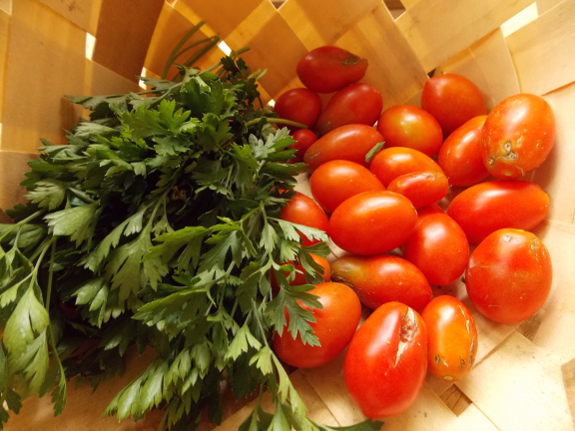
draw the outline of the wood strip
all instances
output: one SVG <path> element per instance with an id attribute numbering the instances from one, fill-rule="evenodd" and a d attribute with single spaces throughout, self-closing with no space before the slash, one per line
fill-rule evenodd
<path id="1" fill-rule="evenodd" d="M 12 6 L 12 0 L 0 0 L 0 10 L 6 13 L 11 14 Z"/>
<path id="2" fill-rule="evenodd" d="M 562 365 L 561 370 L 563 378 L 563 381 L 573 421 L 574 429 L 575 427 L 575 358 Z"/>
<path id="3" fill-rule="evenodd" d="M 3 100 L 4 88 L 5 82 L 6 64 L 8 44 L 8 39 L 10 24 L 10 15 L 4 11 L 0 10 L 0 123 L 2 122 Z"/>
<path id="4" fill-rule="evenodd" d="M 43 3 L 79 27 L 92 35 L 96 34 L 99 14 L 101 6 L 102 0 L 39 0 Z"/>
<path id="5" fill-rule="evenodd" d="M 575 17 L 575 0 L 566 0 L 552 8 L 538 18 L 507 37 L 508 46 L 516 66 L 522 91 L 542 95 L 575 81 L 575 29 L 572 22 Z"/>
<path id="6" fill-rule="evenodd" d="M 403 33 L 422 64 L 426 72 L 430 72 L 435 68 L 497 28 L 510 18 L 531 4 L 534 0 L 520 0 L 512 2 L 493 0 L 476 1 L 472 0 L 455 0 L 439 2 L 432 0 L 420 0 L 396 20 L 397 24 Z"/>
<path id="7" fill-rule="evenodd" d="M 19 0 L 13 4 L 13 12 L 11 17 L 5 80 L 4 105 L 2 122 L 3 126 L 1 148 L 5 150 L 32 152 L 41 145 L 38 138 L 42 137 L 56 143 L 64 143 L 63 129 L 70 129 L 77 121 L 81 111 L 67 102 L 62 96 L 69 94 L 79 94 L 83 91 L 86 33 L 78 27 L 46 6 L 34 0 Z"/>
<path id="8" fill-rule="evenodd" d="M 26 192 L 25 188 L 19 184 L 25 179 L 24 173 L 29 170 L 28 162 L 33 158 L 37 157 L 37 153 L 31 153 L 11 151 L 4 151 L 0 150 L 0 182 L 3 186 L 0 189 L 0 209 L 6 210 L 13 208 L 16 204 L 25 202 L 24 196 Z"/>
<path id="9" fill-rule="evenodd" d="M 130 92 L 137 92 L 142 90 L 136 83 L 123 77 L 93 61 L 86 59 L 86 70 L 83 95 L 100 95 L 123 94 Z"/>
<path id="10" fill-rule="evenodd" d="M 536 0 L 536 3 L 539 14 L 542 14 L 546 12 L 563 1 L 564 0 Z"/>

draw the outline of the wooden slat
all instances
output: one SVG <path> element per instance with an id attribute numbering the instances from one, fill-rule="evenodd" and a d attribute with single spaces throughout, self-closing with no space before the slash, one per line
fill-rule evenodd
<path id="1" fill-rule="evenodd" d="M 79 94 L 83 91 L 86 33 L 81 29 L 36 0 L 19 0 L 13 3 L 13 12 L 11 17 L 5 83 L 2 140 L 0 147 L 5 150 L 32 152 L 40 145 L 39 137 L 43 137 L 55 143 L 62 143 L 64 139 L 63 129 L 68 129 L 76 123 L 80 111 L 62 98 L 67 94 Z"/>
<path id="2" fill-rule="evenodd" d="M 136 83 L 123 77 L 93 61 L 86 59 L 86 70 L 83 94 L 86 95 L 100 95 L 123 94 L 130 92 L 137 92 L 142 90 Z"/>
<path id="3" fill-rule="evenodd" d="M 56 12 L 75 24 L 82 29 L 91 34 L 94 35 L 96 32 L 101 4 L 103 0 L 39 0 L 44 4 L 51 8 Z"/>
<path id="4" fill-rule="evenodd" d="M 4 151 L 0 150 L 0 181 L 3 185 L 0 189 L 0 209 L 9 209 L 20 203 L 24 203 L 25 188 L 19 185 L 25 178 L 23 174 L 29 170 L 28 161 L 37 156 L 37 153 L 30 153 L 11 151 Z"/>
<path id="5" fill-rule="evenodd" d="M 2 122 L 3 100 L 4 89 L 5 81 L 6 61 L 7 57 L 8 41 L 9 28 L 10 20 L 10 15 L 4 11 L 0 10 L 0 123 Z"/>
<path id="6" fill-rule="evenodd" d="M 575 0 L 566 0 L 552 8 L 538 18 L 507 37 L 508 46 L 516 66 L 522 91 L 542 95 L 575 81 L 575 29 L 573 25 L 575 18 Z"/>
<path id="7" fill-rule="evenodd" d="M 0 10 L 9 14 L 11 14 L 12 4 L 12 0 L 0 0 Z"/>
<path id="8" fill-rule="evenodd" d="M 564 0 L 537 0 L 536 2 L 539 13 L 542 14 L 546 12 L 563 1 Z"/>
<path id="9" fill-rule="evenodd" d="M 575 358 L 574 358 L 566 363 L 562 365 L 561 369 L 563 378 L 563 382 L 564 384 L 569 406 L 573 420 L 573 425 L 575 429 Z"/>

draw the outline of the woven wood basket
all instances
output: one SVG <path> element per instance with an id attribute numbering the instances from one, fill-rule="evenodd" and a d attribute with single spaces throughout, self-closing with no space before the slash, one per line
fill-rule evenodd
<path id="1" fill-rule="evenodd" d="M 64 143 L 64 131 L 76 124 L 82 111 L 66 102 L 64 95 L 121 93 L 138 89 L 137 75 L 158 76 L 171 48 L 195 24 L 203 20 L 205 37 L 217 34 L 231 48 L 251 47 L 243 56 L 252 69 L 268 69 L 260 84 L 264 99 L 271 100 L 289 88 L 301 86 L 295 74 L 295 64 L 309 49 L 332 43 L 369 59 L 370 65 L 364 81 L 376 86 L 383 94 L 385 107 L 401 103 L 419 104 L 420 91 L 430 73 L 455 72 L 472 79 L 483 92 L 490 108 L 509 94 L 528 92 L 543 96 L 555 111 L 558 129 L 557 142 L 548 160 L 528 178 L 542 186 L 552 197 L 549 217 L 536 231 L 550 251 L 555 271 L 551 295 L 541 312 L 519 325 L 496 325 L 475 313 L 480 335 L 477 366 L 466 380 L 453 384 L 429 376 L 416 402 L 404 413 L 386 420 L 383 430 L 555 431 L 572 430 L 575 407 L 575 193 L 575 53 L 575 0 L 392 0 L 290 0 L 275 2 L 268 0 L 0 0 L 0 208 L 8 208 L 23 200 L 24 191 L 19 184 L 41 138 Z M 155 430 L 160 417 L 153 414 L 138 423 L 101 415 L 114 394 L 142 370 L 147 358 L 135 358 L 125 376 L 101 386 L 93 395 L 90 388 L 69 386 L 68 404 L 63 415 L 54 418 L 49 398 L 27 400 L 20 414 L 10 419 L 7 430 L 114 430 Z M 295 371 L 291 376 L 315 421 L 333 425 L 348 425 L 364 419 L 345 391 L 341 357 L 321 368 Z M 236 430 L 252 407 L 232 402 L 226 408 L 226 420 L 217 430 Z M 442 289 L 461 297 L 472 309 L 460 282 Z M 213 64 L 222 54 L 215 51 L 204 63 Z"/>

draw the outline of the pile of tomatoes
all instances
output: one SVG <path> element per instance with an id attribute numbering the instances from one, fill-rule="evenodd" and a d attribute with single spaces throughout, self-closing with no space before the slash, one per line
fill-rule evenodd
<path id="1" fill-rule="evenodd" d="M 282 211 L 283 219 L 326 231 L 332 243 L 344 253 L 330 260 L 314 257 L 323 268 L 324 281 L 309 292 L 317 295 L 324 308 L 313 310 L 316 321 L 312 324 L 321 346 L 306 345 L 286 332 L 273 338 L 275 351 L 284 362 L 297 367 L 319 367 L 345 351 L 344 375 L 348 393 L 367 417 L 376 418 L 399 414 L 416 399 L 427 373 L 452 381 L 464 378 L 473 369 L 478 343 L 474 316 L 462 301 L 451 295 L 434 295 L 432 288 L 464 280 L 467 295 L 478 313 L 496 322 L 510 324 L 529 318 L 543 306 L 551 289 L 552 268 L 548 250 L 532 231 L 549 213 L 549 195 L 539 186 L 527 180 L 527 175 L 546 160 L 555 142 L 554 113 L 544 99 L 528 93 L 509 96 L 488 113 L 482 93 L 472 81 L 455 74 L 441 74 L 429 79 L 422 90 L 421 105 L 396 105 L 383 110 L 383 98 L 375 87 L 361 82 L 368 66 L 367 60 L 332 45 L 311 50 L 298 64 L 296 71 L 303 85 L 279 96 L 274 108 L 279 117 L 303 124 L 292 128 L 296 158 L 307 163 L 311 196 L 298 193 Z M 300 267 L 293 284 L 305 284 L 305 271 Z M 361 325 L 362 308 L 370 311 Z"/>

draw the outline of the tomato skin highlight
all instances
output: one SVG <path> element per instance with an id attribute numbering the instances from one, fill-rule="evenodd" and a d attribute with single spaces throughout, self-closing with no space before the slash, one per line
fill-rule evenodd
<path id="1" fill-rule="evenodd" d="M 421 171 L 401 175 L 390 182 L 387 189 L 406 196 L 412 203 L 416 209 L 423 208 L 439 201 L 445 197 L 449 190 L 449 183 L 447 178 L 441 171 Z"/>
<path id="2" fill-rule="evenodd" d="M 328 225 L 328 218 L 325 212 L 313 199 L 297 191 L 293 198 L 289 201 L 287 205 L 281 208 L 281 219 L 294 223 L 327 231 Z M 302 236 L 302 243 L 305 245 L 312 245 L 320 241 L 310 239 L 303 235 Z"/>
<path id="3" fill-rule="evenodd" d="M 422 312 L 421 315 L 426 325 L 428 338 L 428 371 L 436 377 L 451 381 L 459 381 L 466 377 L 474 367 L 478 344 L 478 333 L 473 315 L 465 305 L 458 299 L 449 295 L 441 295 L 432 299 Z"/>
<path id="4" fill-rule="evenodd" d="M 482 154 L 484 164 L 490 174 L 499 179 L 517 179 L 541 165 L 546 160 L 554 145 L 556 134 L 556 128 L 554 115 L 550 106 L 543 98 L 532 94 L 523 93 L 511 96 L 500 102 L 488 115 L 482 130 Z"/>
<path id="5" fill-rule="evenodd" d="M 471 255 L 465 277 L 466 289 L 470 299 L 479 312 L 489 319 L 499 323 L 510 324 L 520 322 L 534 315 L 544 304 L 551 290 L 552 276 L 552 263 L 548 250 L 540 239 L 533 233 L 518 229 L 499 229 L 484 239 L 475 249 Z"/>
<path id="6" fill-rule="evenodd" d="M 385 148 L 376 154 L 371 161 L 369 168 L 386 187 L 395 179 L 401 175 L 415 172 L 426 171 L 435 171 L 442 172 L 441 167 L 430 157 L 420 151 L 405 147 L 392 147 Z"/>
<path id="7" fill-rule="evenodd" d="M 550 199 L 547 193 L 537 184 L 527 181 L 518 180 L 514 181 L 495 180 L 480 183 L 465 189 L 454 198 L 447 208 L 446 213 L 454 219 L 461 227 L 465 233 L 470 243 L 477 244 L 483 240 L 486 236 L 498 229 L 511 227 L 526 230 L 531 230 L 546 218 L 549 210 Z"/>
<path id="8" fill-rule="evenodd" d="M 316 321 L 310 324 L 321 345 L 315 346 L 304 344 L 299 336 L 295 340 L 285 327 L 281 336 L 277 333 L 273 336 L 272 344 L 276 353 L 281 360 L 290 365 L 301 368 L 311 368 L 323 365 L 332 360 L 346 348 L 355 333 L 361 317 L 361 304 L 355 292 L 349 287 L 341 283 L 327 282 L 318 284 L 308 292 L 318 296 L 323 309 L 312 309 Z"/>
<path id="9" fill-rule="evenodd" d="M 294 88 L 282 93 L 275 102 L 273 110 L 280 118 L 289 120 L 304 124 L 309 128 L 313 128 L 317 121 L 322 110 L 322 100 L 318 94 L 306 88 Z M 297 130 L 292 126 L 286 126 L 292 130 Z"/>
<path id="10" fill-rule="evenodd" d="M 331 93 L 339 90 L 349 84 L 359 81 L 365 75 L 368 65 L 368 60 L 341 48 L 327 45 L 313 49 L 300 59 L 296 67 L 296 74 L 305 87 L 317 93 Z"/>
<path id="11" fill-rule="evenodd" d="M 366 191 L 348 198 L 337 207 L 330 217 L 328 227 L 328 235 L 337 246 L 350 253 L 361 255 L 372 255 L 386 253 L 400 246 L 414 230 L 417 223 L 417 213 L 410 201 L 405 197 L 397 193 L 386 191 Z"/>
<path id="12" fill-rule="evenodd" d="M 365 256 L 347 255 L 337 259 L 331 263 L 332 280 L 347 284 L 355 290 L 362 304 L 373 310 L 386 302 L 397 301 L 405 304 L 417 311 L 422 309 L 428 304 L 432 297 L 431 287 L 422 272 L 414 265 L 402 257 L 391 255 Z"/>
<path id="13" fill-rule="evenodd" d="M 364 191 L 381 190 L 386 189 L 370 170 L 364 166 L 357 163 L 345 160 L 332 160 L 321 165 L 313 172 L 309 179 L 310 188 L 313 196 L 317 203 L 328 213 L 332 213 L 342 202 L 348 198 Z"/>
<path id="14" fill-rule="evenodd" d="M 367 418 L 380 418 L 396 415 L 406 410 L 415 400 L 423 385 L 427 369 L 427 332 L 424 321 L 418 313 L 404 304 L 397 302 L 389 302 L 377 308 L 359 328 L 349 344 L 344 363 L 344 378 L 347 390 L 353 400 Z"/>

